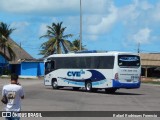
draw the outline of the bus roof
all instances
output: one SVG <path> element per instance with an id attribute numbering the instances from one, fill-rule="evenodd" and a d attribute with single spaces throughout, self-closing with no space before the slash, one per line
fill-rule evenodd
<path id="1" fill-rule="evenodd" d="M 75 53 L 61 54 L 54 54 L 47 57 L 47 58 L 56 57 L 69 57 L 84 56 L 106 56 L 111 55 L 112 56 L 121 55 L 119 54 L 124 55 L 126 54 L 127 56 L 128 54 L 131 55 L 139 55 L 137 53 L 125 52 L 111 51 L 107 51 L 109 52 L 93 52 L 95 53 L 91 52 L 86 53 L 80 52 Z"/>

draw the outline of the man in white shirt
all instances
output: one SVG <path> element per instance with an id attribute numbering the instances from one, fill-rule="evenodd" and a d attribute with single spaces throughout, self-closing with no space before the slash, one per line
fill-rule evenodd
<path id="1" fill-rule="evenodd" d="M 6 111 L 15 112 L 20 112 L 21 110 L 21 99 L 24 99 L 24 93 L 23 88 L 18 82 L 18 75 L 14 74 L 12 74 L 11 77 L 11 84 L 10 84 L 3 86 L 2 95 L 3 96 L 5 96 L 5 94 L 8 100 L 8 102 L 5 108 Z M 10 118 L 8 117 L 7 116 L 6 120 L 19 120 L 20 118 L 15 117 L 15 118 L 11 116 Z"/>

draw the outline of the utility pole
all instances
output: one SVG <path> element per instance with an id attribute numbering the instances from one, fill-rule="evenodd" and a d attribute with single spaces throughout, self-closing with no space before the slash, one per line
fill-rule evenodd
<path id="1" fill-rule="evenodd" d="M 21 41 L 20 43 L 20 49 L 21 47 Z"/>
<path id="2" fill-rule="evenodd" d="M 138 41 L 138 47 L 137 52 L 140 53 L 140 43 Z"/>
<path id="3" fill-rule="evenodd" d="M 82 4 L 81 0 L 80 0 L 80 44 L 79 48 L 80 47 L 79 49 L 81 52 L 82 48 L 82 5 L 81 4 Z"/>

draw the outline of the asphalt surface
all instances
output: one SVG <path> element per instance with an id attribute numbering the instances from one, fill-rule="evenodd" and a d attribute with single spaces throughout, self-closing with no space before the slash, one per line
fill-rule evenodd
<path id="1" fill-rule="evenodd" d="M 102 90 L 99 91 L 95 93 L 89 93 L 82 89 L 78 91 L 73 91 L 72 88 L 65 88 L 58 90 L 53 90 L 51 86 L 44 86 L 43 83 L 43 79 L 36 80 L 30 79 L 20 79 L 19 81 L 24 88 L 25 92 L 25 98 L 22 102 L 22 110 L 25 111 L 160 111 L 160 86 L 156 85 L 154 85 L 142 84 L 140 88 L 138 89 L 120 89 L 114 94 L 107 94 Z M 87 117 L 84 118 L 82 117 L 77 118 L 73 117 L 70 118 L 66 117 L 57 117 L 52 118 L 46 117 L 48 118 L 22 118 L 22 120 L 28 120 L 26 119 L 33 120 L 51 120 L 55 119 L 66 120 L 79 119 L 79 120 L 83 119 L 88 120 L 98 120 L 96 119 L 103 120 L 117 120 L 126 119 L 135 120 L 135 118 L 121 118 L 99 117 L 101 118 L 93 117 L 95 118 Z M 5 78 L 1 79 L 0 80 L 0 93 L 2 89 L 2 86 L 9 83 L 9 79 L 3 79 Z M 159 118 L 136 118 L 139 120 L 139 119 L 144 120 L 142 119 L 148 120 L 152 119 L 153 120 L 159 120 Z M 3 110 L 4 105 L 0 105 L 1 110 Z"/>

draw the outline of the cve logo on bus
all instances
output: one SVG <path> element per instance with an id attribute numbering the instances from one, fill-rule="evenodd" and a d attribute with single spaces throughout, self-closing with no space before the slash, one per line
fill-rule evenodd
<path id="1" fill-rule="evenodd" d="M 86 73 L 82 70 L 78 71 L 68 71 L 67 74 L 70 78 L 72 76 L 75 77 L 81 77 L 82 74 L 84 74 Z"/>

